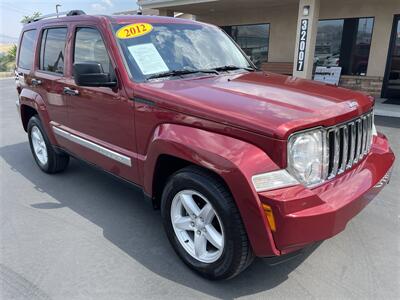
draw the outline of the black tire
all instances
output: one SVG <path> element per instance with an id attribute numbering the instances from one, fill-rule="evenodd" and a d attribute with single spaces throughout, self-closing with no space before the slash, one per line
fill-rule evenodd
<path id="1" fill-rule="evenodd" d="M 161 211 L 165 230 L 170 241 L 174 249 L 184 262 L 184 263 L 204 277 L 214 280 L 228 279 L 237 275 L 249 266 L 253 260 L 254 256 L 243 224 L 237 207 L 231 194 L 221 179 L 213 173 L 195 166 L 189 166 L 178 171 L 170 177 L 164 188 L 161 201 Z M 198 260 L 188 253 L 181 245 L 175 233 L 171 220 L 171 205 L 174 197 L 178 192 L 188 189 L 193 190 L 205 196 L 212 206 L 221 221 L 225 237 L 224 242 L 224 247 L 221 255 L 215 262 L 209 263 L 205 263 Z"/>
<path id="2" fill-rule="evenodd" d="M 31 117 L 28 123 L 27 129 L 29 141 L 30 146 L 32 154 L 36 162 L 39 167 L 43 172 L 51 174 L 61 172 L 67 168 L 69 161 L 69 155 L 65 153 L 61 153 L 60 151 L 56 152 L 56 151 L 51 144 L 48 138 L 40 120 L 38 116 L 36 115 Z M 34 150 L 32 139 L 32 128 L 37 127 L 42 135 L 44 140 L 47 153 L 47 163 L 42 163 L 38 158 Z"/>

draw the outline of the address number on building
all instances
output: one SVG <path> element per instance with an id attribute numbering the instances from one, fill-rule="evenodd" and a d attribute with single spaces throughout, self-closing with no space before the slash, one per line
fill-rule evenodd
<path id="1" fill-rule="evenodd" d="M 307 38 L 308 26 L 308 19 L 302 19 L 301 22 L 299 43 L 297 61 L 297 71 L 303 71 L 304 69 L 305 55 Z"/>

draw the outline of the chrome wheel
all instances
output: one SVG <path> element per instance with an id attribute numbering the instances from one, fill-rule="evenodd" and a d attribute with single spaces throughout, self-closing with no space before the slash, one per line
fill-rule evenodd
<path id="1" fill-rule="evenodd" d="M 48 155 L 46 146 L 45 141 L 41 132 L 37 126 L 33 126 L 31 130 L 31 139 L 34 152 L 34 153 L 36 157 L 42 165 L 46 165 L 48 161 Z"/>
<path id="2" fill-rule="evenodd" d="M 171 216 L 171 220 L 175 234 L 181 245 L 191 256 L 200 261 L 206 263 L 212 263 L 218 260 L 223 253 L 224 245 L 224 233 L 221 221 L 211 204 L 203 195 L 193 190 L 183 190 L 176 194 L 173 199 L 170 212 Z"/>

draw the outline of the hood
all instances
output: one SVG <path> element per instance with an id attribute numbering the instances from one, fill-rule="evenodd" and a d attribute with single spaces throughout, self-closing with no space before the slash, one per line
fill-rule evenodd
<path id="1" fill-rule="evenodd" d="M 365 94 L 318 82 L 264 72 L 253 72 L 230 75 L 225 75 L 168 80 L 140 84 L 146 94 L 153 99 L 162 107 L 187 114 L 237 127 L 279 139 L 286 139 L 292 132 L 317 126 L 331 126 L 354 118 L 370 110 L 373 105 L 373 98 Z"/>

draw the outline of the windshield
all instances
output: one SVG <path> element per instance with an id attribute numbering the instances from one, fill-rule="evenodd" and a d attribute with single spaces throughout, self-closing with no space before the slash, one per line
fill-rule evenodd
<path id="1" fill-rule="evenodd" d="M 161 24 L 136 23 L 131 25 L 121 24 L 114 24 L 115 35 L 121 47 L 128 68 L 135 81 L 144 81 L 152 78 L 156 78 L 176 76 L 185 74 L 218 73 L 218 71 L 224 71 L 253 68 L 243 54 L 227 35 L 222 30 L 217 27 L 199 24 L 173 24 L 175 23 Z M 210 71 L 214 69 L 214 73 Z"/>

